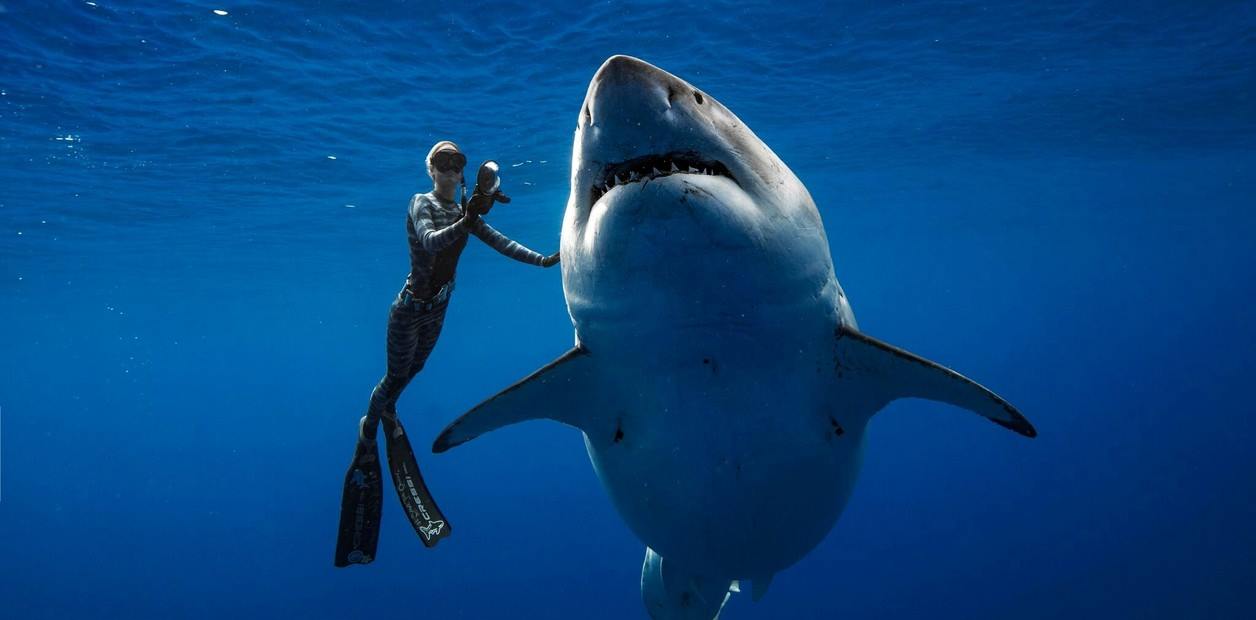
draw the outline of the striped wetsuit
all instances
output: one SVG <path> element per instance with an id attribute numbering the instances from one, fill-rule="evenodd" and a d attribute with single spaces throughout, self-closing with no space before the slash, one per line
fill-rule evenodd
<path id="1" fill-rule="evenodd" d="M 435 344 L 442 328 L 459 257 L 466 245 L 470 232 L 504 255 L 522 262 L 541 266 L 544 256 L 508 238 L 488 225 L 481 217 L 470 220 L 463 217 L 463 208 L 454 201 L 443 201 L 433 193 L 417 194 L 411 199 L 407 221 L 411 268 L 404 287 L 391 306 L 387 331 L 387 372 L 372 393 L 363 435 L 374 438 L 376 424 L 380 415 L 395 417 L 395 404 L 403 389 L 423 367 Z"/>

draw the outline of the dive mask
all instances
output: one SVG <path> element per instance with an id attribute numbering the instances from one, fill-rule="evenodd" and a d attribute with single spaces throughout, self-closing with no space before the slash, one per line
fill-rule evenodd
<path id="1" fill-rule="evenodd" d="M 432 163 L 433 167 L 442 172 L 455 172 L 460 171 L 465 167 L 466 161 L 466 156 L 459 152 L 448 150 L 443 150 L 432 156 Z"/>

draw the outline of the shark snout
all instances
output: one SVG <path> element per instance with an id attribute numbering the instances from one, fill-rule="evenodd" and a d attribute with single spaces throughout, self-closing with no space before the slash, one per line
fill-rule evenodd
<path id="1" fill-rule="evenodd" d="M 672 108 L 675 98 L 694 89 L 675 76 L 646 62 L 630 56 L 616 55 L 606 60 L 598 70 L 591 82 L 584 105 L 582 123 L 599 127 L 609 125 L 635 123 L 659 117 Z"/>
<path id="2" fill-rule="evenodd" d="M 579 158 L 575 163 L 582 174 L 583 191 L 591 191 L 589 205 L 615 186 L 672 174 L 698 174 L 734 177 L 723 160 L 727 154 L 717 127 L 712 123 L 711 110 L 716 104 L 688 83 L 666 71 L 632 56 L 616 55 L 607 59 L 595 74 L 589 85 L 578 125 L 576 141 Z"/>

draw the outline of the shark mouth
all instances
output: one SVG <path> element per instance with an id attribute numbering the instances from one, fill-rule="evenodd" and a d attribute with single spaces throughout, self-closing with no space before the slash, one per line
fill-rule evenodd
<path id="1" fill-rule="evenodd" d="M 737 183 L 736 179 L 724 164 L 718 161 L 705 159 L 695 152 L 673 152 L 661 155 L 649 155 L 607 165 L 592 184 L 590 204 L 596 203 L 601 197 L 616 186 L 648 181 L 657 178 L 678 174 L 695 174 L 726 177 Z"/>

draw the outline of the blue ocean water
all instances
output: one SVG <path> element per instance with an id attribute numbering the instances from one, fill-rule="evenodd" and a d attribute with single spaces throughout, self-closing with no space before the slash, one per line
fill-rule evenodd
<path id="1" fill-rule="evenodd" d="M 555 251 L 567 190 L 572 131 L 590 76 L 610 54 L 633 54 L 689 80 L 736 112 L 806 183 L 824 218 L 837 270 L 864 331 L 966 372 L 1018 405 L 1040 430 L 1032 441 L 940 404 L 898 401 L 871 423 L 865 468 L 846 512 L 820 548 L 778 577 L 762 602 L 734 595 L 723 618 L 1235 618 L 1256 616 L 1256 424 L 1251 396 L 1256 286 L 1256 2 L 619 3 L 207 3 L 0 0 L 0 617 L 218 617 L 645 618 L 638 591 L 642 547 L 614 512 L 590 466 L 578 431 L 543 421 L 506 428 L 444 455 L 419 454 L 426 478 L 457 531 L 436 549 L 424 549 L 387 496 L 378 561 L 366 567 L 331 567 L 341 481 L 370 389 L 383 373 L 385 313 L 408 269 L 403 219 L 408 196 L 430 188 L 421 159 L 435 139 L 454 138 L 473 160 L 499 159 L 513 203 L 494 209 L 492 225 L 541 252 Z M 439 346 L 398 407 L 419 449 L 461 412 L 565 351 L 572 342 L 558 271 L 520 266 L 473 242 L 461 260 L 458 289 Z"/>

